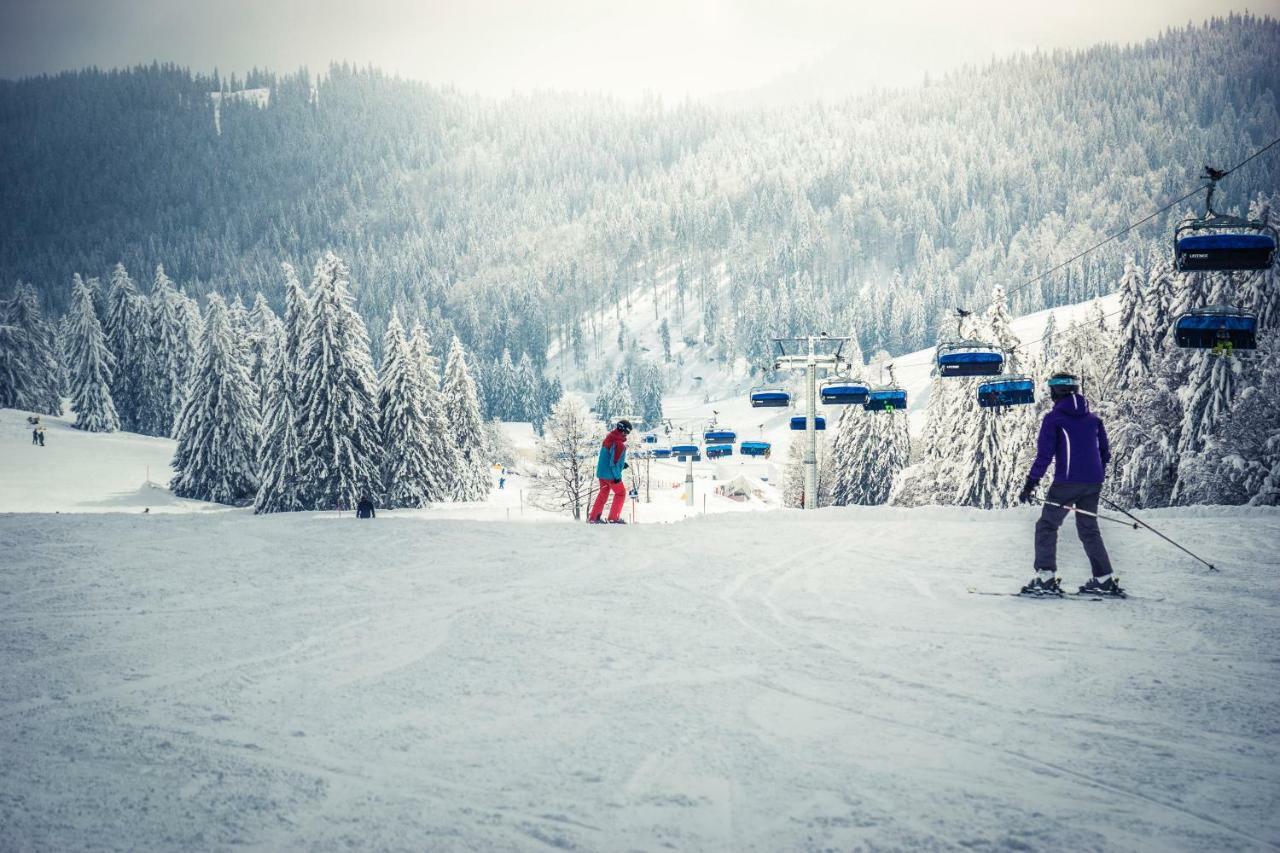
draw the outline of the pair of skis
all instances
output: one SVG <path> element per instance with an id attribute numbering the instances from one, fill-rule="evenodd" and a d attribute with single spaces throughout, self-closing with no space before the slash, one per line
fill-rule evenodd
<path id="1" fill-rule="evenodd" d="M 1064 593 L 1060 595 L 1040 595 L 1028 593 L 980 590 L 971 586 L 966 591 L 971 594 L 989 596 L 1011 597 L 1036 600 L 1063 600 L 1086 601 L 1118 600 L 1133 599 L 1136 597 L 1126 593 L 1121 595 L 1099 594 L 1087 592 Z M 1150 599 L 1143 597 L 1137 597 L 1137 600 L 1148 601 L 1159 601 L 1163 598 Z"/>

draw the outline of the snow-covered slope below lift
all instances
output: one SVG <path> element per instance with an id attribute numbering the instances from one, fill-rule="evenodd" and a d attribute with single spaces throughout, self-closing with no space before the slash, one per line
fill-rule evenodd
<path id="1" fill-rule="evenodd" d="M 1034 511 L 880 507 L 713 517 L 684 524 L 607 528 L 560 524 L 510 526 L 391 517 L 364 522 L 318 515 L 0 516 L 0 755 L 0 845 L 17 849 L 686 849 L 1264 850 L 1280 839 L 1277 648 L 1280 512 L 1248 509 L 1152 512 L 1153 522 L 1222 565 L 1214 577 L 1146 533 L 1108 528 L 1108 543 L 1135 598 L 1124 602 L 1040 601 L 970 595 L 965 589 L 1012 590 L 1026 577 Z M 1078 584 L 1086 570 L 1073 536 L 1064 534 L 1062 570 Z"/>
<path id="2" fill-rule="evenodd" d="M 749 366 L 740 359 L 733 364 L 709 358 L 709 349 L 703 345 L 688 346 L 682 341 L 674 306 L 674 267 L 661 274 L 656 317 L 652 289 L 640 288 L 630 295 L 630 307 L 622 315 L 628 332 L 646 356 L 661 364 L 660 322 L 665 316 L 672 329 L 673 363 L 664 366 L 668 383 L 663 412 L 679 429 L 699 432 L 712 418 L 738 431 L 740 438 L 761 438 L 773 443 L 774 483 L 779 483 L 780 464 L 794 435 L 789 426 L 791 415 L 803 413 L 803 398 L 797 395 L 795 409 L 752 409 L 747 392 L 760 378 L 752 378 Z M 605 330 L 603 352 L 588 358 L 588 373 L 578 370 L 567 355 L 552 348 L 548 369 L 559 375 L 566 388 L 591 400 L 597 377 L 619 365 L 623 357 L 615 345 L 617 319 L 607 311 L 598 317 Z M 923 428 L 933 365 L 933 348 L 898 355 L 893 359 L 899 383 L 908 390 L 910 425 L 916 435 Z M 1036 351 L 1049 315 L 1055 314 L 1061 334 L 1073 319 L 1082 321 L 1095 300 L 1027 314 L 1012 321 L 1014 333 Z M 753 463 L 735 457 L 716 464 L 724 480 L 738 472 L 748 473 Z M 686 324 L 690 332 L 699 327 L 701 310 L 692 296 L 686 306 Z M 1099 298 L 1104 314 L 1111 314 L 1119 308 L 1118 293 Z M 841 407 L 818 407 L 833 427 Z M 875 384 L 881 378 L 868 368 L 863 377 Z M 797 378 L 788 383 L 793 391 L 801 388 Z M 721 277 L 718 286 L 722 288 L 728 283 Z"/>

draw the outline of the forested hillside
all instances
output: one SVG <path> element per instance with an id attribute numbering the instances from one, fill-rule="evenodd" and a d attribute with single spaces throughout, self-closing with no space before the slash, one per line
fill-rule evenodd
<path id="1" fill-rule="evenodd" d="M 1280 133 L 1280 23 L 1246 15 L 1171 31 L 1141 45 L 1026 56 L 959 71 L 919 89 L 769 111 L 735 111 L 547 93 L 493 101 L 353 67 L 220 79 L 160 65 L 115 72 L 91 70 L 0 84 L 0 282 L 30 281 L 54 314 L 70 305 L 72 274 L 104 278 L 118 261 L 143 281 L 159 263 L 187 294 L 253 297 L 258 290 L 283 311 L 283 261 L 307 270 L 329 249 L 350 262 L 352 288 L 377 349 L 393 307 L 406 323 L 421 321 L 439 342 L 456 332 L 478 359 L 544 362 L 554 342 L 584 361 L 613 344 L 619 331 L 588 313 L 646 292 L 659 276 L 672 281 L 674 333 L 719 357 L 744 356 L 757 365 L 769 333 L 856 329 L 864 349 L 910 350 L 932 342 L 940 317 L 955 304 L 986 305 L 993 283 L 1013 284 L 1069 256 L 1102 235 L 1193 186 L 1201 163 L 1232 163 Z M 1015 314 L 1115 290 L 1126 258 L 1167 240 L 1176 209 L 1011 299 Z M 1241 211 L 1256 195 L 1280 187 L 1280 157 L 1257 159 L 1225 184 L 1226 205 Z M 220 98 L 216 127 L 212 93 L 268 88 L 267 99 Z"/>

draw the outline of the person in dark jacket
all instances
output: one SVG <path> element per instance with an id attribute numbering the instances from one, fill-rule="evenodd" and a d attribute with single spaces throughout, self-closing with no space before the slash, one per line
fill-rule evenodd
<path id="1" fill-rule="evenodd" d="M 370 497 L 366 495 L 361 497 L 357 504 L 357 509 L 356 516 L 361 519 L 368 518 L 372 519 L 376 517 L 374 505 Z"/>
<path id="2" fill-rule="evenodd" d="M 1093 577 L 1081 588 L 1080 592 L 1119 595 L 1122 591 L 1113 576 L 1113 570 L 1095 515 L 1085 515 L 1097 512 L 1106 469 L 1111 459 L 1108 437 L 1102 420 L 1090 411 L 1086 400 L 1080 393 L 1079 378 L 1067 373 L 1056 373 L 1048 382 L 1054 406 L 1043 418 L 1037 441 L 1037 453 L 1019 498 L 1022 503 L 1032 502 L 1032 494 L 1051 462 L 1054 466 L 1053 481 L 1044 499 L 1043 508 L 1035 529 L 1035 568 L 1038 576 L 1021 589 L 1023 593 L 1060 595 L 1061 591 L 1056 572 L 1056 552 L 1058 532 L 1071 507 L 1084 512 L 1075 512 L 1077 532 L 1091 565 Z"/>
<path id="3" fill-rule="evenodd" d="M 613 498 L 608 523 L 625 524 L 621 517 L 622 508 L 626 497 L 626 490 L 623 484 L 623 471 L 627 466 L 625 461 L 627 436 L 632 432 L 632 425 L 629 420 L 621 419 L 603 440 L 596 467 L 596 474 L 599 481 L 598 492 L 588 517 L 588 523 L 598 524 L 604 522 L 602 517 L 605 504 L 611 494 Z"/>

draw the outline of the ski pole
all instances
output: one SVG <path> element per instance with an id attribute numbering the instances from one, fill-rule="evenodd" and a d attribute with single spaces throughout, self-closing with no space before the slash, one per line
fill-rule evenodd
<path id="1" fill-rule="evenodd" d="M 1215 565 L 1202 558 L 1164 534 L 1152 527 L 1144 521 L 1139 519 L 1128 511 L 1103 496 L 1102 501 L 1112 508 L 1120 512 L 1135 522 L 1135 528 L 1140 525 L 1176 547 L 1206 566 L 1210 571 L 1217 572 L 1220 571 Z"/>
<path id="2" fill-rule="evenodd" d="M 1121 519 L 1081 509 L 1072 505 L 1068 505 L 1042 499 L 1041 503 L 1046 505 L 1053 506 L 1065 509 L 1069 511 L 1088 516 L 1117 523 L 1136 530 L 1140 528 L 1137 523 L 1131 523 Z"/>

